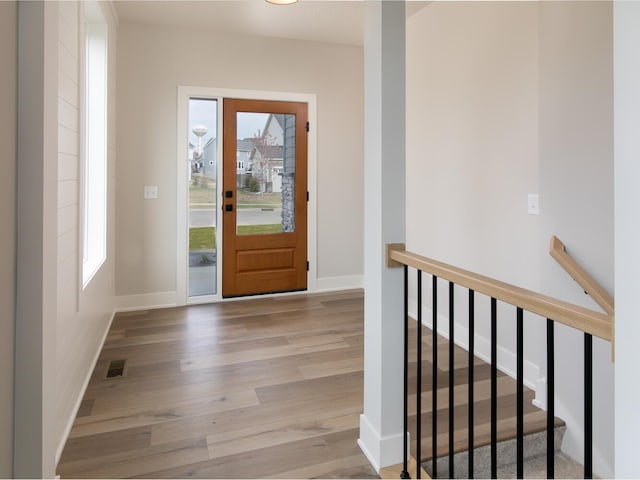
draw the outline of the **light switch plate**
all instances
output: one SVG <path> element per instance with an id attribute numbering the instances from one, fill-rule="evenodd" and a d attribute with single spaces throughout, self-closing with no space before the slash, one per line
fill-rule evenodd
<path id="1" fill-rule="evenodd" d="M 540 212 L 539 207 L 539 195 L 537 194 L 529 194 L 528 197 L 528 214 L 535 215 L 539 215 Z"/>
<path id="2" fill-rule="evenodd" d="M 145 186 L 144 189 L 144 199 L 157 199 L 158 197 L 158 187 L 156 186 Z"/>

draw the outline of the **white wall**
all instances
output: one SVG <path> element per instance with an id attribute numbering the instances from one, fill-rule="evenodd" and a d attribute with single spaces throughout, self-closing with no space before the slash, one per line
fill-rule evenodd
<path id="1" fill-rule="evenodd" d="M 362 241 L 363 237 L 363 157 L 363 70 L 362 49 L 355 47 L 225 34 L 212 32 L 121 23 L 118 42 L 118 125 L 117 260 L 116 276 L 117 294 L 122 296 L 176 291 L 176 181 L 176 95 L 178 85 L 307 93 L 317 93 L 318 109 L 318 139 L 318 222 L 317 231 L 318 253 L 317 265 L 318 277 L 331 283 L 338 277 L 361 281 L 363 269 Z M 159 199 L 151 201 L 143 201 L 143 185 L 158 185 Z"/>
<path id="2" fill-rule="evenodd" d="M 16 297 L 14 399 L 14 449 L 13 468 L 15 477 L 52 477 L 55 473 L 55 409 L 56 388 L 55 383 L 57 287 L 57 242 L 56 227 L 57 174 L 58 12 L 58 5 L 54 2 L 18 2 L 18 141 L 17 182 Z"/>
<path id="3" fill-rule="evenodd" d="M 0 392 L 0 478 L 13 478 L 13 406 L 14 384 L 14 344 L 16 273 L 16 183 L 16 134 L 17 112 L 17 9 L 16 2 L 0 2 L 0 62 L 3 66 L 0 72 L 0 156 L 3 160 L 0 164 L 0 217 L 3 226 L 0 230 L 0 304 L 2 308 L 0 324 L 0 383 L 3 387 Z"/>
<path id="4" fill-rule="evenodd" d="M 537 8 L 535 3 L 433 2 L 408 19 L 407 34 L 407 248 L 411 251 L 534 290 L 539 286 L 539 258 L 545 253 L 538 241 L 540 217 L 527 215 L 527 194 L 538 191 L 537 66 Z M 499 362 L 504 370 L 515 370 L 515 313 L 513 308 L 501 307 L 498 315 Z M 525 377 L 530 385 L 534 385 L 539 375 L 537 368 L 539 322 L 527 322 L 525 331 L 527 338 Z M 467 343 L 466 292 L 457 291 L 456 339 L 463 344 Z M 476 333 L 485 339 L 490 337 L 488 298 L 477 296 Z M 439 313 L 447 313 L 447 286 L 439 284 Z M 425 280 L 424 304 L 430 309 L 431 278 Z M 477 350 L 488 355 L 488 343 L 477 340 Z M 439 330 L 446 334 L 448 322 L 440 321 Z M 425 320 L 430 324 L 431 314 L 426 311 Z"/>
<path id="5" fill-rule="evenodd" d="M 613 292 L 613 215 L 611 3 L 604 2 L 565 2 L 461 3 L 433 2 L 408 20 L 407 65 L 407 249 L 474 271 L 593 308 L 598 308 L 548 256 L 549 237 L 555 233 L 566 243 L 569 251 L 609 292 Z M 581 337 L 558 328 L 557 414 L 570 424 L 563 449 L 581 460 L 582 414 Z M 612 373 L 608 344 L 595 340 L 594 397 L 594 469 L 600 475 L 611 476 L 613 461 Z M 525 332 L 526 378 L 543 391 L 544 368 L 542 322 L 531 317 Z M 499 361 L 509 370 L 514 349 L 514 321 L 503 317 L 499 324 L 499 342 L 503 354 Z M 540 192 L 541 216 L 528 216 L 526 210 L 527 194 Z M 461 342 L 466 344 L 466 319 L 457 319 Z M 479 335 L 488 337 L 486 313 L 480 322 Z"/>
<path id="6" fill-rule="evenodd" d="M 115 240 L 115 104 L 116 84 L 115 65 L 117 38 L 116 22 L 107 3 L 103 5 L 103 13 L 109 25 L 109 63 L 110 75 L 108 81 L 109 114 L 108 135 L 108 197 L 107 260 L 83 292 L 82 288 L 80 236 L 78 230 L 81 226 L 79 214 L 82 205 L 81 154 L 81 111 L 83 103 L 81 88 L 83 44 L 83 13 L 81 4 L 71 1 L 58 3 L 59 38 L 58 47 L 59 86 L 58 95 L 58 185 L 57 223 L 58 239 L 57 289 L 56 436 L 59 456 L 90 376 L 113 312 Z"/>
<path id="7" fill-rule="evenodd" d="M 617 478 L 638 478 L 640 474 L 640 463 L 637 446 L 640 442 L 640 416 L 638 412 L 639 383 L 637 379 L 640 355 L 637 343 L 640 333 L 637 311 L 638 291 L 638 273 L 640 269 L 640 256 L 637 249 L 640 244 L 640 225 L 637 220 L 640 203 L 638 191 L 640 180 L 640 138 L 637 133 L 640 119 L 640 52 L 637 47 L 640 43 L 640 2 L 614 2 L 614 72 L 615 120 L 615 280 L 616 322 L 615 405 L 615 473 Z"/>
<path id="8" fill-rule="evenodd" d="M 544 248 L 551 235 L 557 235 L 565 244 L 569 253 L 610 293 L 614 294 L 613 193 L 613 122 L 612 4 L 608 2 L 567 2 L 540 2 L 540 91 L 539 95 L 540 171 L 542 225 L 540 247 Z M 564 327 L 557 327 L 556 412 L 569 425 L 562 449 L 580 461 L 583 456 L 583 355 L 583 335 Z M 609 343 L 594 338 L 594 471 L 605 478 L 613 476 L 614 443 L 613 428 L 613 368 Z M 600 311 L 598 307 L 562 269 L 547 254 L 542 257 L 542 291 L 561 299 Z"/>

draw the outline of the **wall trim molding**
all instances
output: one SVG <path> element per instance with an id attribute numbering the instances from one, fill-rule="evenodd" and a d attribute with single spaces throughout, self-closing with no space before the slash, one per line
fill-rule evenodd
<path id="1" fill-rule="evenodd" d="M 316 290 L 310 290 L 309 293 L 310 293 L 345 290 L 354 289 L 360 289 L 364 287 L 364 280 L 363 275 L 352 275 L 348 276 L 343 276 L 331 277 L 317 278 L 316 286 Z"/>
<path id="2" fill-rule="evenodd" d="M 165 308 L 170 308 L 183 305 L 178 300 L 179 294 L 175 291 L 169 291 L 165 292 L 160 292 L 141 294 L 115 296 L 115 313 Z M 305 291 L 291 292 L 287 292 L 261 295 L 260 297 L 295 295 L 320 293 L 336 291 L 359 289 L 363 289 L 363 279 L 362 275 L 355 275 L 353 276 L 327 277 L 316 279 L 316 288 L 309 288 Z M 253 299 L 257 296 L 248 296 L 246 297 L 223 298 L 211 297 L 203 302 L 198 302 L 188 303 L 187 305 L 203 303 L 216 303 L 230 301 L 240 301 L 243 299 Z"/>
<path id="3" fill-rule="evenodd" d="M 177 296 L 175 291 L 170 291 L 166 292 L 162 292 L 130 295 L 116 296 L 115 301 L 115 313 L 122 312 L 173 307 L 177 306 L 176 297 Z"/>
<path id="4" fill-rule="evenodd" d="M 371 464 L 378 473 L 382 468 L 402 462 L 403 454 L 403 432 L 398 432 L 397 434 L 389 436 L 381 436 L 364 414 L 360 414 L 360 424 L 359 437 L 357 441 L 358 445 Z"/>

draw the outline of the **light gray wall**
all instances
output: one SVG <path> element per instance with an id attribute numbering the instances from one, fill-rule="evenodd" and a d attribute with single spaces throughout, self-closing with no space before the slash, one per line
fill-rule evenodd
<path id="1" fill-rule="evenodd" d="M 318 133 L 318 173 L 317 177 L 318 211 L 317 241 L 318 247 L 318 278 L 361 276 L 363 271 L 363 185 L 362 176 L 363 154 L 363 69 L 362 48 L 336 45 L 226 34 L 204 31 L 159 27 L 121 22 L 118 43 L 118 78 L 117 253 L 116 283 L 118 296 L 172 292 L 176 290 L 176 185 L 177 89 L 178 85 L 317 94 L 318 125 L 312 126 Z M 143 185 L 158 185 L 159 199 L 152 201 L 143 201 Z"/>
<path id="2" fill-rule="evenodd" d="M 539 284 L 539 259 L 544 252 L 538 241 L 540 217 L 527 215 L 527 194 L 538 192 L 537 78 L 537 8 L 534 2 L 433 2 L 408 19 L 407 34 L 407 246 L 411 251 L 528 288 L 536 290 Z M 499 343 L 506 351 L 497 357 L 503 369 L 515 371 L 514 357 L 502 354 L 515 349 L 515 312 L 505 307 L 499 314 Z M 525 375 L 532 386 L 537 379 L 537 338 L 540 325 L 527 321 L 526 337 L 535 346 L 526 350 Z M 477 334 L 486 339 L 490 338 L 488 298 L 478 296 Z M 457 338 L 463 343 L 467 343 L 467 317 L 460 314 L 457 318 Z M 446 314 L 447 288 L 441 284 L 439 313 Z M 424 286 L 425 305 L 431 305 L 431 279 Z M 458 291 L 459 312 L 466 308 L 466 292 Z M 488 343 L 477 341 L 478 349 L 488 355 Z M 439 323 L 439 330 L 446 333 L 447 321 Z"/>
<path id="3" fill-rule="evenodd" d="M 598 310 L 596 306 L 547 254 L 550 235 L 558 235 L 571 253 L 611 294 L 613 290 L 612 29 L 611 2 L 433 2 L 408 19 L 407 70 L 407 246 L 412 251 Z M 582 414 L 582 337 L 558 327 L 556 411 L 570 426 L 563 449 L 581 460 Z M 613 374 L 608 343 L 594 340 L 595 472 L 606 477 L 613 475 Z M 526 335 L 525 376 L 543 390 L 545 372 L 543 322 L 531 318 Z M 508 354 L 514 351 L 514 322 L 499 314 L 499 343 L 505 355 L 498 361 L 509 369 Z M 540 216 L 526 215 L 527 193 L 540 193 Z M 480 318 L 479 335 L 486 337 L 488 332 L 485 318 Z M 457 320 L 464 344 L 466 320 Z"/>
<path id="4" fill-rule="evenodd" d="M 608 2 L 567 2 L 540 2 L 540 98 L 539 121 L 541 218 L 542 222 L 540 249 L 546 248 L 551 235 L 557 235 L 565 244 L 570 255 L 612 295 L 614 291 L 613 180 L 613 95 L 612 4 Z M 557 415 L 567 422 L 569 428 L 562 448 L 575 458 L 582 459 L 583 397 L 582 366 L 583 336 L 564 327 L 557 327 L 556 370 Z M 609 342 L 594 340 L 594 470 L 603 477 L 613 477 L 614 440 L 613 435 L 613 367 Z M 542 288 L 544 293 L 600 311 L 596 304 L 579 287 L 547 254 L 542 257 Z"/>
<path id="5" fill-rule="evenodd" d="M 3 387 L 0 391 L 0 478 L 13 478 L 13 406 L 14 384 L 14 344 L 16 273 L 16 186 L 16 140 L 17 108 L 17 3 L 12 2 L 0 2 L 0 62 L 3 66 L 0 71 L 0 155 L 0 217 L 2 224 L 0 231 L 0 300 L 2 320 L 0 322 L 0 383 Z"/>

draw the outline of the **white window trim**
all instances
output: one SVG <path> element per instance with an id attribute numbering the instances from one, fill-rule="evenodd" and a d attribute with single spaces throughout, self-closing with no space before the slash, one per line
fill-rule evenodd
<path id="1" fill-rule="evenodd" d="M 218 100 L 218 130 L 222 132 L 223 98 L 238 98 L 254 100 L 286 101 L 308 103 L 308 120 L 312 127 L 308 135 L 307 180 L 307 189 L 309 193 L 309 201 L 307 205 L 307 252 L 310 265 L 307 275 L 307 290 L 299 293 L 312 293 L 317 291 L 317 130 L 317 98 L 316 94 L 213 88 L 209 87 L 177 86 L 177 159 L 183 158 L 188 150 L 188 102 L 190 98 L 205 98 Z M 181 305 L 238 300 L 236 299 L 222 299 L 222 268 L 221 261 L 223 253 L 222 228 L 216 228 L 218 250 L 217 291 L 215 295 L 188 297 L 188 264 L 186 255 L 188 242 L 187 221 L 188 217 L 187 196 L 187 186 L 188 172 L 180 162 L 177 166 L 177 253 L 176 304 Z M 216 204 L 222 206 L 222 189 L 218 189 Z M 222 162 L 218 162 L 217 169 L 218 178 L 222 179 Z M 222 142 L 217 142 L 218 158 L 222 158 Z M 289 295 L 295 292 L 289 292 L 276 295 Z M 222 219 L 219 215 L 221 225 Z"/>

